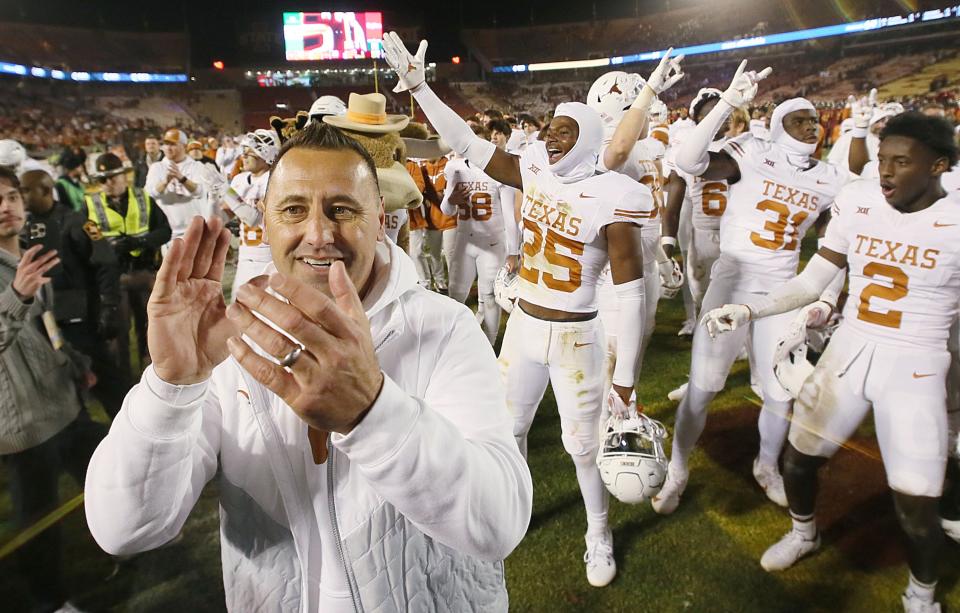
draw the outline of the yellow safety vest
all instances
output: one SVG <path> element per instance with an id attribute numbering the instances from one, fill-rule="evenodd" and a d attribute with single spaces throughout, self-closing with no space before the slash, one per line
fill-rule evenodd
<path id="1" fill-rule="evenodd" d="M 88 219 L 96 224 L 104 237 L 110 237 L 123 235 L 140 236 L 149 232 L 149 223 L 151 202 L 149 196 L 139 189 L 128 188 L 128 205 L 125 218 L 107 204 L 105 192 L 85 197 L 87 207 Z M 141 256 L 142 250 L 138 249 L 130 252 L 130 256 L 137 257 Z"/>

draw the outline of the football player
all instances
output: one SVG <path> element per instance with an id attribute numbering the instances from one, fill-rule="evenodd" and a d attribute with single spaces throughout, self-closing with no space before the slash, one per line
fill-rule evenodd
<path id="1" fill-rule="evenodd" d="M 682 208 L 688 199 L 692 221 L 692 232 L 691 243 L 686 255 L 686 276 L 694 301 L 695 313 L 699 313 L 700 307 L 710 279 L 710 270 L 720 253 L 720 219 L 727 205 L 728 185 L 725 180 L 708 181 L 700 177 L 694 177 L 676 168 L 672 154 L 665 165 L 669 169 L 667 206 L 663 222 L 662 247 L 667 256 L 672 258 L 676 252 L 677 238 Z M 721 91 L 713 88 L 702 88 L 690 104 L 690 115 L 697 124 L 720 102 Z M 730 138 L 737 135 L 730 133 L 729 118 L 719 129 L 709 147 L 710 151 L 719 152 Z"/>
<path id="2" fill-rule="evenodd" d="M 237 288 L 262 272 L 272 260 L 270 249 L 263 231 L 261 202 L 265 196 L 271 166 L 280 148 L 279 138 L 274 131 L 259 129 L 245 135 L 241 140 L 241 162 L 243 170 L 231 180 L 228 191 L 218 186 L 219 173 L 209 173 L 211 197 L 234 214 L 240 221 L 240 246 L 231 296 L 234 296 Z"/>
<path id="3" fill-rule="evenodd" d="M 517 253 L 517 233 L 504 231 L 510 227 L 505 220 L 513 220 L 513 189 L 492 179 L 464 158 L 457 156 L 447 163 L 444 170 L 446 185 L 440 210 L 446 215 L 458 217 L 450 260 L 449 279 L 449 296 L 464 303 L 476 278 L 478 287 L 478 311 L 482 317 L 482 326 L 491 344 L 495 343 L 499 331 L 501 310 L 494 297 L 494 283 L 498 270 L 504 263 L 506 253 Z M 508 239 L 513 238 L 513 244 L 505 244 Z"/>
<path id="4" fill-rule="evenodd" d="M 712 268 L 712 280 L 702 303 L 705 311 L 730 302 L 745 301 L 769 291 L 796 276 L 801 238 L 830 204 L 846 180 L 847 172 L 813 158 L 819 135 L 818 113 L 806 99 L 791 99 L 777 106 L 771 119 L 771 141 L 760 140 L 747 133 L 729 142 L 719 151 L 709 151 L 716 134 L 733 110 L 749 103 L 757 93 L 758 83 L 772 71 L 768 68 L 758 73 L 745 71 L 745 60 L 713 109 L 685 137 L 674 158 L 680 170 L 705 181 L 726 181 L 729 186 L 727 205 L 720 224 L 720 256 Z M 764 395 L 759 419 L 760 451 L 753 465 L 753 475 L 772 502 L 787 506 L 778 461 L 786 436 L 792 399 L 775 378 L 772 359 L 777 339 L 794 314 L 783 314 L 713 340 L 702 325 L 697 326 L 693 341 L 690 382 L 677 410 L 671 460 L 666 483 L 652 503 L 658 513 L 674 512 L 688 480 L 688 458 L 705 425 L 708 404 L 724 386 L 731 367 L 750 333 L 757 375 Z M 834 305 L 839 289 L 835 283 L 825 300 Z"/>
<path id="5" fill-rule="evenodd" d="M 785 485 L 794 528 L 765 552 L 760 563 L 768 571 L 784 570 L 819 547 L 820 539 L 814 517 L 818 470 L 852 434 L 872 407 L 877 437 L 899 523 L 908 537 L 910 579 L 902 600 L 905 612 L 940 612 L 934 597 L 937 574 L 936 565 L 943 537 L 937 516 L 947 456 L 946 377 L 950 363 L 947 345 L 950 326 L 957 315 L 957 297 L 960 292 L 960 197 L 945 191 L 940 177 L 957 163 L 959 152 L 948 121 L 909 112 L 891 118 L 879 135 L 879 182 L 862 180 L 850 184 L 838 195 L 832 220 L 819 250 L 800 275 L 769 294 L 738 305 L 729 304 L 705 315 L 705 324 L 715 333 L 734 329 L 812 303 L 838 273 L 849 267 L 849 295 L 842 322 L 817 364 L 800 389 L 784 461 Z M 800 337 L 783 341 L 777 352 L 784 357 L 804 340 Z"/>
<path id="6" fill-rule="evenodd" d="M 635 410 L 634 394 L 643 328 L 644 297 L 640 231 L 642 224 L 652 216 L 655 204 L 649 189 L 619 173 L 597 174 L 597 157 L 604 137 L 599 115 L 586 105 L 574 102 L 559 104 L 542 142 L 528 146 L 518 158 L 475 136 L 467 125 L 433 93 L 424 80 L 424 59 L 427 43 L 422 40 L 415 56 L 408 52 L 396 32 L 385 35 L 383 43 L 386 59 L 401 79 L 395 91 L 410 91 L 443 140 L 471 163 L 497 181 L 523 190 L 523 255 L 518 302 L 509 319 L 499 358 L 507 389 L 507 403 L 515 418 L 514 432 L 521 450 L 526 454 L 526 436 L 548 382 L 553 385 L 561 420 L 561 441 L 574 462 L 587 517 L 586 552 L 584 558 L 589 583 L 604 587 L 616 576 L 612 537 L 607 520 L 608 496 L 595 461 L 598 448 L 602 396 L 603 330 L 597 319 L 597 280 L 608 260 L 620 305 L 617 365 L 608 402 L 614 413 L 626 415 Z M 641 96 L 648 106 L 666 75 L 655 73 Z"/>

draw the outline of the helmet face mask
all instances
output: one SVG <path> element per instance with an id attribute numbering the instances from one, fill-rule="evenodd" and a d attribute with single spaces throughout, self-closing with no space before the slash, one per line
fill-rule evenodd
<path id="1" fill-rule="evenodd" d="M 634 417 L 623 419 L 612 416 L 608 419 L 603 432 L 603 439 L 597 457 L 597 465 L 604 483 L 610 493 L 620 501 L 629 504 L 637 504 L 650 499 L 659 492 L 665 480 L 668 462 L 664 448 L 664 440 L 667 435 L 665 426 L 641 413 Z"/>
<path id="2" fill-rule="evenodd" d="M 280 146 L 279 140 L 275 133 L 269 130 L 263 129 L 259 129 L 252 132 L 248 133 L 241 139 L 240 146 L 244 151 L 248 148 L 253 151 L 255 155 L 267 163 L 268 166 L 273 164 L 279 152 Z"/>

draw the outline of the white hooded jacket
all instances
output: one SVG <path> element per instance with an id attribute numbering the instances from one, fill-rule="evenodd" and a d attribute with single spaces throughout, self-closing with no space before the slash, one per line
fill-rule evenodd
<path id="1" fill-rule="evenodd" d="M 314 465 L 304 423 L 277 397 L 250 377 L 232 358 L 219 365 L 208 382 L 180 387 L 162 383 L 150 367 L 128 396 L 109 433 L 95 453 L 87 473 L 86 504 L 88 523 L 97 542 L 109 553 L 125 554 L 153 549 L 177 536 L 206 483 L 220 470 L 221 546 L 227 606 L 230 611 L 507 611 L 502 561 L 523 538 L 531 515 L 532 479 L 515 442 L 494 355 L 472 313 L 465 306 L 419 287 L 412 261 L 390 241 L 378 247 L 374 284 L 364 302 L 379 363 L 385 375 L 382 392 L 364 419 L 348 435 L 331 434 L 327 463 Z M 330 593 L 343 585 L 347 594 Z"/>

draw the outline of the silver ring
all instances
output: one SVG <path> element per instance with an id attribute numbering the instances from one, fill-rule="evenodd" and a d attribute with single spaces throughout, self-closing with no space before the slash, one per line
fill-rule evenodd
<path id="1" fill-rule="evenodd" d="M 299 346 L 297 346 L 280 360 L 280 365 L 287 368 L 291 368 L 296 362 L 302 354 L 302 348 Z"/>

